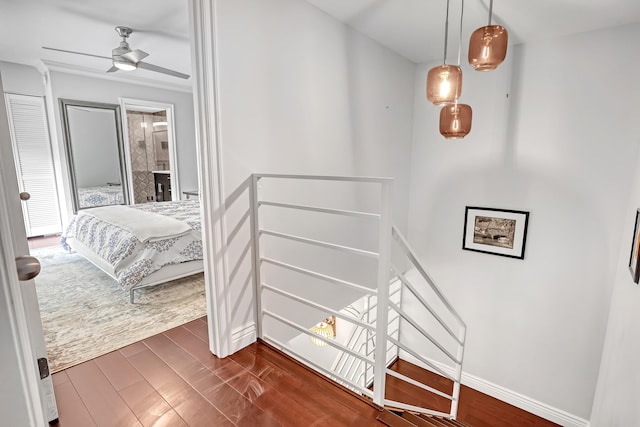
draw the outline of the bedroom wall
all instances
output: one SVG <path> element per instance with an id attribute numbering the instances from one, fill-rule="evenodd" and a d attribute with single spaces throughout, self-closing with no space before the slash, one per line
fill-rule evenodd
<path id="1" fill-rule="evenodd" d="M 4 61 L 0 61 L 0 72 L 2 72 L 4 91 L 14 93 L 37 96 L 45 96 L 45 91 L 42 75 L 35 67 L 19 64 Z"/>
<path id="2" fill-rule="evenodd" d="M 55 100 L 54 107 L 58 141 L 62 143 L 62 134 L 59 126 L 60 120 L 59 107 L 56 101 L 61 98 L 118 104 L 121 97 L 135 99 L 169 103 L 174 105 L 178 163 L 178 170 L 181 189 L 198 189 L 195 129 L 192 94 L 188 93 L 150 87 L 61 72 L 57 71 L 50 71 L 50 77 L 52 92 L 52 96 Z M 72 212 L 70 198 L 68 198 L 67 208 L 68 212 Z M 66 185 L 66 194 L 70 194 L 70 189 Z"/>
<path id="3" fill-rule="evenodd" d="M 640 357 L 640 285 L 633 283 L 628 266 L 636 214 L 640 206 L 640 155 L 636 160 L 632 178 L 633 186 L 624 214 L 622 225 L 622 235 L 618 245 L 618 255 L 615 267 L 615 273 L 606 336 L 591 418 L 591 427 L 624 426 L 640 425 L 640 408 L 637 403 L 640 396 L 640 370 L 637 365 Z M 625 95 L 630 104 L 640 96 L 640 82 L 636 79 L 624 79 L 628 85 Z M 640 54 L 637 49 L 626 52 L 626 65 L 630 70 L 640 66 Z M 630 31 L 629 35 L 636 38 L 640 37 L 640 28 L 635 27 L 635 31 Z M 638 142 L 637 128 L 631 142 Z M 640 112 L 636 104 L 635 112 Z"/>
<path id="4" fill-rule="evenodd" d="M 475 73 L 465 65 L 462 101 L 473 106 L 474 121 L 470 136 L 460 141 L 445 141 L 437 131 L 439 110 L 423 99 L 427 65 L 419 66 L 416 75 L 409 227 L 409 238 L 430 272 L 469 325 L 464 370 L 498 391 L 517 392 L 533 405 L 533 400 L 569 414 L 563 425 L 583 425 L 590 417 L 607 323 L 614 277 L 618 275 L 613 317 L 608 340 L 607 372 L 602 379 L 600 406 L 604 412 L 623 403 L 613 403 L 618 393 L 604 397 L 605 392 L 612 392 L 612 379 L 623 375 L 620 360 L 612 361 L 627 349 L 632 352 L 622 360 L 637 360 L 637 343 L 621 344 L 623 332 L 629 341 L 639 328 L 624 324 L 637 318 L 637 303 L 623 301 L 633 293 L 623 271 L 624 249 L 632 229 L 628 195 L 637 169 L 638 135 L 634 119 L 640 87 L 632 72 L 620 71 L 640 68 L 640 56 L 634 42 L 640 38 L 640 26 L 635 25 L 510 47 L 509 62 L 492 73 Z M 531 211 L 524 261 L 461 250 L 465 206 L 480 206 Z M 621 391 L 637 397 L 638 383 L 636 374 L 625 380 Z M 604 422 L 598 425 L 633 425 Z M 634 406 L 630 405 L 626 413 L 637 411 Z"/>
<path id="5" fill-rule="evenodd" d="M 220 135 L 225 197 L 228 201 L 226 223 L 229 240 L 228 265 L 232 306 L 232 336 L 237 349 L 242 337 L 252 337 L 254 314 L 249 244 L 248 197 L 243 184 L 253 172 L 305 174 L 395 176 L 395 221 L 406 230 L 407 219 L 413 90 L 414 64 L 363 36 L 302 0 L 246 1 L 221 0 L 217 2 L 217 39 L 220 92 Z M 265 189 L 275 197 L 290 197 L 299 202 L 313 200 L 306 196 L 321 197 L 332 206 L 364 208 L 373 206 L 376 194 L 331 186 L 282 184 L 272 189 L 264 182 Z M 274 221 L 306 236 L 324 233 L 339 240 L 360 243 L 369 236 L 345 224 L 321 224 L 317 218 L 296 219 L 281 213 Z M 325 253 L 316 258 L 295 248 L 279 246 L 273 242 L 272 257 L 288 255 L 313 268 L 328 269 L 343 277 L 348 276 L 355 268 L 346 261 Z M 325 290 L 326 283 L 306 287 L 306 292 Z M 328 289 L 323 295 L 333 295 Z"/>

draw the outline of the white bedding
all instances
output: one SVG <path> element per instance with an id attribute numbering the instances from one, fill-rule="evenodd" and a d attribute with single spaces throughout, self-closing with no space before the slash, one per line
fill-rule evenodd
<path id="1" fill-rule="evenodd" d="M 141 240 L 129 231 L 125 214 L 125 221 L 119 225 L 115 225 L 101 219 L 90 212 L 98 208 L 81 210 L 72 220 L 61 237 L 61 243 L 65 249 L 70 250 L 67 240 L 76 239 L 112 268 L 113 274 L 122 287 L 128 291 L 141 284 L 143 279 L 165 266 L 203 259 L 200 223 L 199 201 L 195 200 L 186 201 L 151 203 L 127 206 L 121 206 L 133 216 L 137 216 L 135 211 L 140 210 L 146 213 L 153 213 L 179 221 L 188 226 L 188 231 L 179 235 L 168 235 L 161 238 Z M 142 216 L 163 222 L 156 215 Z"/>
<path id="2" fill-rule="evenodd" d="M 186 223 L 180 220 L 154 212 L 137 209 L 131 209 L 131 207 L 123 205 L 115 205 L 94 208 L 83 212 L 85 214 L 94 216 L 110 224 L 121 227 L 136 237 L 140 241 L 145 243 L 151 240 L 165 239 L 182 236 L 191 230 L 191 227 Z"/>

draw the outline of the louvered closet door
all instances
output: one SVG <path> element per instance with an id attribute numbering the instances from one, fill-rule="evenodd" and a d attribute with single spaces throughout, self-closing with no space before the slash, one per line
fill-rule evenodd
<path id="1" fill-rule="evenodd" d="M 6 103 L 14 155 L 20 190 L 28 192 L 31 196 L 29 200 L 22 203 L 26 229 L 28 237 L 61 232 L 61 221 L 51 145 L 49 135 L 45 110 L 44 98 L 40 97 L 14 94 L 5 94 Z"/>

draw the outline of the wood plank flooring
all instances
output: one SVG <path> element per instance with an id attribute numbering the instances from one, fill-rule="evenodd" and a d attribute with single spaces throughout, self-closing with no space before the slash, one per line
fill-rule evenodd
<path id="1" fill-rule="evenodd" d="M 559 425 L 491 397 L 463 385 L 460 392 L 460 401 L 457 419 L 475 427 L 551 427 Z M 423 391 L 419 388 L 403 382 L 392 376 L 387 375 L 387 380 L 386 388 L 387 398 L 437 410 L 446 413 L 450 412 L 450 402 L 445 398 Z M 398 360 L 390 368 L 444 393 L 452 394 L 453 382 L 448 379 L 425 370 L 404 360 Z"/>
<path id="2" fill-rule="evenodd" d="M 55 374 L 53 378 L 59 413 L 58 427 L 121 426 L 320 426 L 383 426 L 376 419 L 380 412 L 360 398 L 345 391 L 265 345 L 254 344 L 225 359 L 215 357 L 209 353 L 206 318 L 202 318 Z M 463 386 L 460 409 L 461 419 L 476 427 L 491 426 L 542 426 L 553 425 L 532 415 Z"/>

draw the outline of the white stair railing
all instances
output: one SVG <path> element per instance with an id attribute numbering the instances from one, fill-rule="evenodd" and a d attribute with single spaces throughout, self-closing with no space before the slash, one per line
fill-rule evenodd
<path id="1" fill-rule="evenodd" d="M 369 397 L 376 405 L 452 418 L 456 418 L 466 329 L 464 323 L 421 264 L 405 239 L 391 221 L 392 199 L 391 190 L 392 180 L 387 178 L 262 174 L 253 174 L 251 182 L 251 211 L 253 251 L 253 269 L 256 288 L 257 332 L 258 338 L 284 351 L 319 372 L 360 394 Z M 349 217 L 362 222 L 377 221 L 377 252 L 295 234 L 267 228 L 260 219 L 262 209 L 313 212 L 327 216 Z M 259 180 L 314 181 L 356 183 L 360 185 L 378 185 L 379 191 L 379 213 L 270 200 L 261 196 L 258 186 Z M 351 256 L 377 259 L 377 277 L 374 284 L 369 280 L 347 280 L 275 257 L 263 251 L 261 241 L 264 237 L 341 252 Z M 279 272 L 324 282 L 358 295 L 368 302 L 360 316 L 352 310 L 345 310 L 350 301 L 338 307 L 331 303 L 315 301 L 304 287 L 293 289 L 280 283 L 269 283 L 263 273 L 266 266 Z M 345 321 L 353 324 L 353 333 L 342 343 L 316 334 L 309 329 L 317 320 L 296 317 L 288 310 L 278 312 L 278 306 L 272 303 L 274 297 Z M 449 413 L 386 398 L 386 380 L 390 376 L 449 400 L 451 404 Z M 409 357 L 424 368 L 450 379 L 453 383 L 452 393 L 445 393 L 395 371 L 389 366 L 398 358 Z M 313 338 L 337 352 L 333 364 L 322 364 L 313 355 L 304 354 L 282 335 L 281 328 Z M 407 278 L 406 269 L 391 265 L 392 244 L 400 249 L 403 258 L 427 285 L 432 295 L 426 297 L 423 289 Z M 436 321 L 425 322 L 422 314 L 418 322 L 403 306 L 404 291 Z M 432 349 L 428 352 L 402 340 L 404 328 L 410 328 L 431 344 Z M 436 339 L 440 334 L 432 331 L 431 326 L 439 327 L 454 340 L 456 349 Z M 434 351 L 455 365 L 455 373 L 451 374 L 435 361 Z M 397 286 L 391 293 L 389 284 L 392 275 Z M 436 306 L 443 307 L 448 314 L 444 316 Z M 455 326 L 445 317 L 454 318 Z"/>

